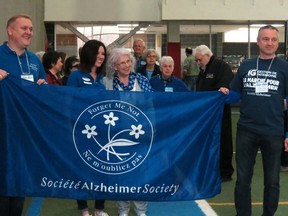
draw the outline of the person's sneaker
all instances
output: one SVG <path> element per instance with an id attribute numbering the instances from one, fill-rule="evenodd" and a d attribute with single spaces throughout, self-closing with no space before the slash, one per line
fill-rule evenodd
<path id="1" fill-rule="evenodd" d="M 95 211 L 95 216 L 109 216 L 107 213 L 102 210 L 98 211 Z"/>
<path id="2" fill-rule="evenodd" d="M 128 216 L 128 213 L 122 212 L 118 214 L 120 215 L 118 216 Z"/>

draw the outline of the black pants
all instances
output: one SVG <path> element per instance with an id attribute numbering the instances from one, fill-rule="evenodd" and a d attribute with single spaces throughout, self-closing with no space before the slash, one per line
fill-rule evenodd
<path id="1" fill-rule="evenodd" d="M 23 197 L 6 197 L 0 196 L 0 215 L 3 216 L 21 216 L 23 210 L 24 202 L 25 198 Z"/>
<path id="2" fill-rule="evenodd" d="M 283 144 L 283 149 L 281 155 L 281 166 L 288 167 L 288 152 L 285 152 L 284 146 Z M 285 136 L 287 125 L 287 111 L 285 111 L 284 114 L 284 136 Z"/>
<path id="3" fill-rule="evenodd" d="M 223 113 L 222 122 L 221 134 L 220 143 L 220 165 L 221 177 L 224 178 L 229 178 L 233 175 L 234 169 L 232 164 L 233 154 L 233 145 L 232 136 L 231 109 L 230 105 L 225 105 Z"/>
<path id="4" fill-rule="evenodd" d="M 88 208 L 87 200 L 77 200 L 78 209 L 81 210 L 89 209 Z M 95 200 L 94 208 L 98 210 L 103 210 L 104 208 L 104 206 L 105 200 Z"/>
<path id="5" fill-rule="evenodd" d="M 288 167 L 288 152 L 285 152 L 284 147 L 283 148 L 281 155 L 281 166 L 286 167 Z"/>

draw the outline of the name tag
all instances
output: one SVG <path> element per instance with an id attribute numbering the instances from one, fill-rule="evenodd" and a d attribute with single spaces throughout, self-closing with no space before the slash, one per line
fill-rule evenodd
<path id="1" fill-rule="evenodd" d="M 165 92 L 173 92 L 173 87 L 165 87 Z"/>
<path id="2" fill-rule="evenodd" d="M 34 78 L 32 74 L 23 74 L 22 73 L 21 78 L 28 81 L 34 82 Z"/>
<path id="3" fill-rule="evenodd" d="M 260 83 L 256 83 L 255 92 L 256 93 L 267 93 L 268 91 L 268 83 L 266 82 L 258 82 Z"/>
<path id="4" fill-rule="evenodd" d="M 213 79 L 214 78 L 214 74 L 207 74 L 206 77 L 206 79 Z"/>

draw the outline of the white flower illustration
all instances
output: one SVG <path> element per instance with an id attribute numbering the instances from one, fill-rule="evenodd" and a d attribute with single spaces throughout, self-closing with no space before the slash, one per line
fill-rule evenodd
<path id="1" fill-rule="evenodd" d="M 94 124 L 91 128 L 89 125 L 85 125 L 85 130 L 82 130 L 82 134 L 83 134 L 87 135 L 87 139 L 90 139 L 92 137 L 95 142 L 100 148 L 98 152 L 99 155 L 102 151 L 105 151 L 107 160 L 108 162 L 110 159 L 110 154 L 114 155 L 115 156 L 121 161 L 123 161 L 123 157 L 129 156 L 131 154 L 128 152 L 123 152 L 121 153 L 116 151 L 115 146 L 116 148 L 123 147 L 127 147 L 137 145 L 140 143 L 129 139 L 125 139 L 125 133 L 129 133 L 130 136 L 135 136 L 135 139 L 138 139 L 140 135 L 146 134 L 145 133 L 145 132 L 142 128 L 142 124 L 137 125 L 139 126 L 131 125 L 131 128 L 124 129 L 114 133 L 111 132 L 111 126 L 115 126 L 116 125 L 115 121 L 119 120 L 119 118 L 115 116 L 113 112 L 110 112 L 109 115 L 104 114 L 103 117 L 105 119 L 104 122 L 108 127 L 107 136 L 107 141 L 104 145 L 103 141 L 101 142 L 100 143 L 96 136 L 97 134 L 96 130 L 96 126 Z"/>
<path id="2" fill-rule="evenodd" d="M 104 114 L 103 117 L 106 119 L 104 123 L 107 124 L 111 124 L 109 125 L 115 126 L 115 121 L 119 120 L 119 118 L 118 117 L 114 117 L 114 113 L 112 112 L 110 112 L 109 115 Z"/>
<path id="3" fill-rule="evenodd" d="M 136 127 L 135 125 L 131 125 L 132 131 L 128 134 L 132 136 L 135 135 L 135 138 L 138 139 L 140 135 L 146 134 L 145 133 L 142 129 L 142 125 L 140 124 Z"/>
<path id="4" fill-rule="evenodd" d="M 95 125 L 91 127 L 90 126 L 86 124 L 85 127 L 87 129 L 83 130 L 82 129 L 82 134 L 87 134 L 87 138 L 89 139 L 93 136 L 96 136 L 97 134 L 98 133 L 94 130 L 96 130 L 96 126 Z"/>

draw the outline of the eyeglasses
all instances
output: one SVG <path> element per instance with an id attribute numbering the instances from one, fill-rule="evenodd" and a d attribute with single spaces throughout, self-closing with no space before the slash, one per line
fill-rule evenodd
<path id="1" fill-rule="evenodd" d="M 157 56 L 151 55 L 147 55 L 147 58 L 157 58 Z"/>
<path id="2" fill-rule="evenodd" d="M 124 61 L 117 64 L 119 66 L 123 67 L 127 65 L 127 63 L 129 67 L 130 66 L 132 62 L 131 60 L 126 60 L 128 61 Z"/>

